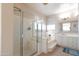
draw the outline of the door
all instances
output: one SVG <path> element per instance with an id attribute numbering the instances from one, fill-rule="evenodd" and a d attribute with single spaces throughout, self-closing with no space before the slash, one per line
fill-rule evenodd
<path id="1" fill-rule="evenodd" d="M 40 23 L 36 21 L 38 20 L 35 19 L 35 16 L 30 12 L 22 12 L 20 9 L 16 8 L 14 10 L 14 24 L 15 22 L 14 29 L 14 39 L 15 37 L 14 42 L 14 55 L 17 56 L 21 56 L 19 55 L 23 56 L 27 56 L 34 55 L 37 51 L 38 53 L 38 49 L 40 52 L 41 48 L 42 34 L 42 25 L 40 21 Z"/>
<path id="2" fill-rule="evenodd" d="M 34 21 L 35 19 L 33 14 L 32 16 L 32 14 L 28 12 L 24 14 L 23 19 L 23 56 L 27 56 L 34 55 L 37 51 L 37 46 L 38 48 L 37 41 L 37 31 L 35 29 L 35 25 L 36 27 L 38 26 L 33 23 L 35 23 Z M 28 14 L 29 14 L 29 15 L 28 16 Z"/>

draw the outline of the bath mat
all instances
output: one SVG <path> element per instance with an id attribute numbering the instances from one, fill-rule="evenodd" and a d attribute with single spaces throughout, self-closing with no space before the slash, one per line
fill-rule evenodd
<path id="1" fill-rule="evenodd" d="M 72 55 L 77 56 L 79 56 L 79 51 L 77 50 L 76 50 L 69 48 L 65 48 L 64 47 L 63 52 L 65 52 Z"/>

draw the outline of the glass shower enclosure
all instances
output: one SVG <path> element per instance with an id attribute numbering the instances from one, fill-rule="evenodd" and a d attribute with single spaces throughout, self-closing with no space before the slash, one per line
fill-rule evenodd
<path id="1" fill-rule="evenodd" d="M 14 10 L 14 24 L 15 22 L 14 29 L 14 55 L 17 56 L 29 56 L 33 55 L 38 52 L 39 47 L 38 49 L 38 46 L 41 44 L 39 44 L 42 40 L 42 23 L 39 24 L 37 21 L 37 20 L 34 15 L 30 12 L 24 12 L 20 10 L 20 9 L 15 7 Z M 39 30 L 40 27 L 40 32 Z"/>

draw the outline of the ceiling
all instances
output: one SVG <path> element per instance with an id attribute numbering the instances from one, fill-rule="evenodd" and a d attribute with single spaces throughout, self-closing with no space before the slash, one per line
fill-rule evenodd
<path id="1" fill-rule="evenodd" d="M 45 5 L 42 3 L 28 3 L 27 5 L 34 9 L 35 10 L 41 13 L 42 14 L 46 15 L 47 16 L 58 13 L 64 12 L 70 9 L 71 9 L 75 8 L 77 4 L 69 3 L 49 3 L 46 5 Z"/>

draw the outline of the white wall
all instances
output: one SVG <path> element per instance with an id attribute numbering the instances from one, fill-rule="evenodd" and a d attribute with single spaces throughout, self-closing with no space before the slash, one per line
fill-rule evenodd
<path id="1" fill-rule="evenodd" d="M 2 22 L 1 17 L 1 2 L 0 5 L 0 56 L 1 54 L 1 20 Z"/>
<path id="2" fill-rule="evenodd" d="M 78 16 L 78 34 L 79 32 L 79 14 Z M 78 15 L 79 13 L 79 2 L 78 4 Z"/>
<path id="3" fill-rule="evenodd" d="M 2 17 L 2 39 L 1 43 L 2 41 L 1 48 L 1 55 L 8 56 L 9 54 L 9 56 L 13 55 L 13 4 L 6 3 L 4 4 L 3 2 L 2 7 L 2 15 L 1 13 Z"/>
<path id="4" fill-rule="evenodd" d="M 78 21 L 73 21 L 75 22 L 71 22 L 71 32 L 74 33 L 78 33 Z"/>
<path id="5" fill-rule="evenodd" d="M 77 18 L 78 18 L 78 36 L 79 36 L 79 3 L 78 3 L 78 17 Z M 78 38 L 78 42 L 79 42 L 79 38 Z M 79 46 L 79 43 L 78 43 L 78 46 Z M 78 47 L 79 48 L 79 47 Z"/>
<path id="6" fill-rule="evenodd" d="M 58 14 L 56 14 L 48 16 L 48 24 L 55 24 L 56 26 L 56 33 L 62 32 L 61 31 L 61 27 L 60 20 L 58 16 Z"/>

